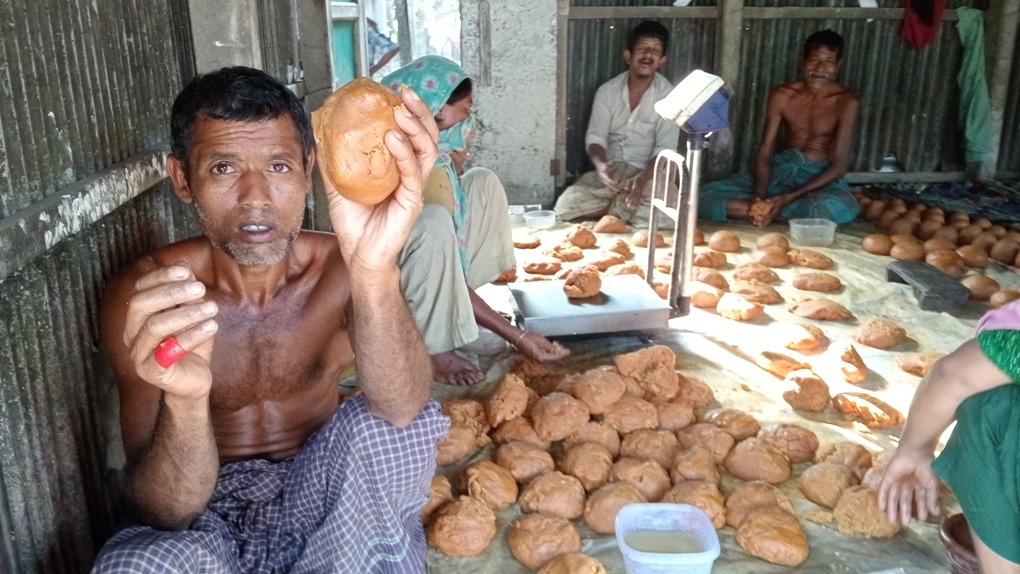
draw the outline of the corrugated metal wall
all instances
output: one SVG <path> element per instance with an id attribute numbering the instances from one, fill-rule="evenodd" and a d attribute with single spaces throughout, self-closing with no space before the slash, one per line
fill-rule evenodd
<path id="1" fill-rule="evenodd" d="M 1003 129 L 998 169 L 1003 172 L 1020 173 L 1020 33 L 1017 33 L 1013 56 L 1008 94 L 1005 106 Z M 1020 23 L 1018 23 L 1018 32 L 1020 32 Z"/>
<path id="2" fill-rule="evenodd" d="M 584 136 L 590 114 L 595 92 L 602 83 L 626 70 L 622 57 L 629 31 L 643 19 L 584 19 L 569 21 L 569 56 L 567 88 L 567 155 L 566 167 L 568 174 L 577 175 L 591 168 L 584 146 Z M 667 64 L 661 73 L 675 84 L 692 70 L 699 68 L 709 70 L 713 67 L 716 27 L 713 19 L 664 19 L 659 21 L 670 30 L 671 36 Z"/>
<path id="3" fill-rule="evenodd" d="M 0 219 L 24 208 L 66 186 L 138 152 L 160 146 L 165 140 L 169 106 L 179 87 L 180 77 L 191 77 L 190 38 L 185 2 L 181 0 L 96 0 L 88 2 L 68 2 L 64 0 L 15 0 L 0 2 L 0 70 L 4 70 L 0 94 Z"/>
<path id="4" fill-rule="evenodd" d="M 911 49 L 899 36 L 900 20 L 758 18 L 748 10 L 743 19 L 740 79 L 731 116 L 735 147 L 729 171 L 746 170 L 760 136 L 765 102 L 770 87 L 798 77 L 802 42 L 811 32 L 829 27 L 843 34 L 847 45 L 841 80 L 860 95 L 862 103 L 850 172 L 877 170 L 886 154 L 893 153 L 907 172 L 955 171 L 964 168 L 955 111 L 959 96 L 955 76 L 961 53 L 954 22 L 941 22 L 937 40 L 922 50 Z M 651 1 L 609 0 L 574 0 L 570 8 L 615 7 L 618 13 L 606 18 L 569 17 L 568 111 L 566 129 L 568 178 L 591 168 L 582 144 L 592 99 L 598 85 L 623 70 L 621 59 L 627 31 L 643 18 L 625 18 L 628 8 L 662 5 Z M 666 76 L 676 82 L 695 66 L 713 71 L 717 24 L 714 18 L 682 19 L 658 19 L 671 28 L 672 43 Z M 745 8 L 803 7 L 858 8 L 856 0 L 827 0 L 792 2 L 785 0 L 745 0 Z M 949 0 L 949 8 L 964 6 L 986 9 L 990 0 Z M 899 0 L 879 0 L 879 7 L 899 8 Z M 691 6 L 714 6 L 715 1 L 692 2 Z M 1020 99 L 1013 74 L 1013 103 Z M 1005 130 L 1016 133 L 1016 116 Z"/>
<path id="5" fill-rule="evenodd" d="M 3 541 L 0 545 L 0 571 L 14 573 L 80 573 L 89 571 L 95 551 L 117 527 L 122 515 L 116 474 L 107 468 L 108 455 L 117 463 L 119 436 L 111 443 L 107 439 L 117 430 L 111 380 L 98 359 L 98 298 L 108 277 L 124 265 L 159 246 L 190 234 L 197 227 L 191 208 L 180 203 L 165 182 L 112 213 L 90 229 L 60 243 L 55 249 L 0 283 L 0 475 L 0 524 L 3 528 Z"/>
<path id="6" fill-rule="evenodd" d="M 191 229 L 190 216 L 169 200 L 166 186 L 162 184 L 0 280 L 0 573 L 88 572 L 96 547 L 109 536 L 120 514 L 104 465 L 107 449 L 103 428 L 105 392 L 95 357 L 98 297 L 107 277 L 127 261 L 173 238 L 179 230 Z M 173 97 L 194 71 L 186 0 L 10 0 L 0 2 L 0 213 L 0 227 L 44 212 L 36 206 L 60 195 L 68 185 L 115 167 L 129 157 L 166 146 L 168 114 Z"/>

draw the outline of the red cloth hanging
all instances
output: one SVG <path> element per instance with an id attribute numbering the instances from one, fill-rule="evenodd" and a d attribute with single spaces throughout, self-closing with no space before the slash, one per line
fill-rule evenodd
<path id="1" fill-rule="evenodd" d="M 946 5 L 945 0 L 901 0 L 901 4 L 905 9 L 904 19 L 901 26 L 901 36 L 912 46 L 917 49 L 923 48 L 934 40 L 938 31 L 938 25 Z"/>

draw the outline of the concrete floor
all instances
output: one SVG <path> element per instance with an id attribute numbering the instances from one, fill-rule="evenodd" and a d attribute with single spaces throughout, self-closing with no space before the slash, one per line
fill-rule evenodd
<path id="1" fill-rule="evenodd" d="M 670 321 L 669 329 L 643 333 L 612 334 L 563 340 L 573 354 L 556 367 L 568 371 L 580 371 L 599 365 L 612 364 L 612 356 L 656 343 L 669 345 L 678 355 L 679 371 L 701 378 L 713 387 L 718 405 L 746 410 L 764 425 L 789 421 L 813 429 L 823 444 L 836 440 L 853 440 L 876 452 L 894 446 L 901 427 L 872 431 L 852 425 L 831 409 L 819 414 L 795 412 L 778 395 L 775 378 L 755 365 L 751 357 L 768 345 L 764 330 L 769 322 L 798 320 L 782 304 L 766 306 L 766 317 L 752 323 L 738 323 L 696 308 L 689 316 Z M 817 322 L 832 343 L 848 339 L 851 330 L 869 317 L 883 315 L 906 327 L 910 340 L 888 351 L 856 345 L 869 369 L 869 378 L 862 386 L 905 413 L 919 378 L 901 371 L 894 363 L 897 353 L 917 350 L 948 352 L 970 336 L 977 320 L 987 307 L 974 301 L 950 314 L 920 311 L 908 286 L 886 282 L 885 267 L 892 259 L 868 254 L 859 249 L 860 238 L 875 230 L 867 223 L 854 223 L 838 231 L 835 245 L 817 249 L 837 261 L 835 272 L 845 285 L 843 292 L 829 296 L 854 312 L 857 320 L 846 322 Z M 880 541 L 840 535 L 832 525 L 822 525 L 802 520 L 812 553 L 808 560 L 796 569 L 772 565 L 747 555 L 735 542 L 735 530 L 727 527 L 719 532 L 723 551 L 713 571 L 719 574 L 789 572 L 867 574 L 880 572 L 927 573 L 948 572 L 944 550 L 938 539 L 937 518 L 924 523 L 915 523 L 890 540 Z M 509 523 L 521 514 L 518 505 L 496 514 L 499 531 L 487 552 L 473 558 L 451 558 L 429 550 L 430 572 L 528 573 L 512 556 L 505 541 Z M 437 385 L 433 396 L 440 401 L 459 396 L 485 399 L 516 358 L 515 350 L 505 349 L 494 355 L 473 356 L 488 375 L 482 384 L 466 389 Z M 613 537 L 593 534 L 581 519 L 576 521 L 585 552 L 603 561 L 609 573 L 623 573 L 622 558 Z M 729 278 L 735 266 L 752 260 L 755 239 L 766 231 L 788 232 L 784 224 L 762 231 L 745 224 L 724 225 L 741 237 L 741 252 L 728 254 L 729 264 L 721 271 Z M 808 463 L 794 465 L 793 477 L 781 486 L 800 515 L 820 508 L 802 497 L 796 481 Z M 776 269 L 782 281 L 775 286 L 788 303 L 807 294 L 792 287 L 791 278 L 805 268 Z M 1006 288 L 1020 285 L 1020 275 L 1001 265 L 985 270 Z M 562 223 L 536 234 L 544 241 L 538 252 L 559 242 L 571 226 Z M 496 306 L 508 308 L 509 292 L 505 286 L 489 286 L 481 292 Z M 451 478 L 467 463 L 491 456 L 490 448 L 459 464 L 438 471 Z M 726 494 L 740 481 L 725 474 L 720 489 Z M 944 513 L 958 511 L 950 494 L 944 498 Z M 808 363 L 823 363 L 824 352 L 802 357 Z M 518 250 L 519 266 L 535 253 Z M 514 227 L 515 236 L 536 233 L 522 227 Z M 634 261 L 644 262 L 644 251 L 636 249 Z M 706 235 L 724 226 L 703 226 Z M 827 378 L 835 393 L 841 390 Z M 501 347 L 487 345 L 490 352 Z"/>

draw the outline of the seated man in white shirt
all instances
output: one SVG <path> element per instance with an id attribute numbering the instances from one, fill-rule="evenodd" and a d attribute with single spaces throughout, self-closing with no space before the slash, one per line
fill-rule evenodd
<path id="1" fill-rule="evenodd" d="M 669 94 L 673 85 L 657 71 L 666 63 L 669 33 L 665 26 L 656 21 L 643 21 L 632 30 L 623 57 L 629 69 L 598 87 L 585 139 L 588 154 L 596 170 L 585 174 L 560 195 L 554 209 L 561 220 L 593 219 L 609 214 L 636 225 L 647 225 L 651 202 L 652 177 L 656 155 L 663 149 L 676 149 L 680 132 L 673 123 L 663 120 L 653 109 L 654 103 Z"/>

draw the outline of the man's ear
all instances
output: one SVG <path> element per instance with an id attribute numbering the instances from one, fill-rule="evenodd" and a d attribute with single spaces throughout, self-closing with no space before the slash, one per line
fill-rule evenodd
<path id="1" fill-rule="evenodd" d="M 186 170 L 181 160 L 171 153 L 167 159 L 167 169 L 169 177 L 173 185 L 175 193 L 182 202 L 186 203 L 190 203 L 194 200 L 189 184 Z"/>
<path id="2" fill-rule="evenodd" d="M 305 175 L 309 185 L 309 194 L 313 187 L 312 181 L 315 171 L 315 165 L 317 157 L 315 147 L 309 151 L 307 159 L 305 163 Z"/>
<path id="3" fill-rule="evenodd" d="M 630 50 L 626 48 L 623 54 L 624 61 L 627 66 L 629 66 L 631 61 L 632 55 Z"/>
<path id="4" fill-rule="evenodd" d="M 663 55 L 660 61 L 659 65 L 657 69 L 660 70 L 664 68 L 668 62 L 668 57 L 667 55 Z"/>

